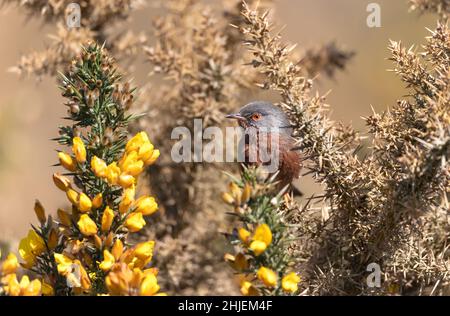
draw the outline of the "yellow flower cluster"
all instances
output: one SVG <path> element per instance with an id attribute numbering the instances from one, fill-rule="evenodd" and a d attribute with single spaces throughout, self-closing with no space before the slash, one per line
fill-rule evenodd
<path id="1" fill-rule="evenodd" d="M 234 182 L 230 182 L 229 187 L 229 192 L 222 193 L 222 198 L 224 202 L 230 205 L 234 206 L 235 211 L 240 214 L 244 211 L 242 206 L 246 206 L 246 203 L 250 200 L 252 193 L 252 188 L 250 184 L 246 183 L 243 189 L 239 188 Z"/>
<path id="2" fill-rule="evenodd" d="M 256 256 L 261 255 L 270 245 L 272 241 L 272 233 L 269 226 L 266 224 L 262 224 L 257 227 L 253 236 L 252 237 L 250 232 L 244 228 L 239 228 L 238 233 L 239 237 L 246 246 L 253 251 Z"/>
<path id="3" fill-rule="evenodd" d="M 269 226 L 266 224 L 261 224 L 257 226 L 253 235 L 246 228 L 240 228 L 238 231 L 238 236 L 244 246 L 248 247 L 256 257 L 260 256 L 268 248 L 272 242 L 272 233 Z M 262 266 L 257 270 L 256 275 L 257 279 L 265 286 L 269 288 L 275 288 L 278 284 L 278 274 L 272 269 Z M 239 253 L 236 255 L 226 254 L 225 258 L 236 271 L 241 272 L 245 272 L 249 268 L 249 264 L 245 254 Z M 282 278 L 281 285 L 283 290 L 288 293 L 295 293 L 298 289 L 298 284 L 300 281 L 300 277 L 295 273 L 289 273 Z M 241 282 L 241 293 L 244 295 L 248 295 L 253 296 L 258 295 L 258 290 L 247 278 L 243 278 Z"/>
<path id="4" fill-rule="evenodd" d="M 298 291 L 298 284 L 301 278 L 294 272 L 287 273 L 279 280 L 284 271 L 277 270 L 278 267 L 271 267 L 270 255 L 273 253 L 269 251 L 273 243 L 274 236 L 270 227 L 267 223 L 253 224 L 249 224 L 250 221 L 245 217 L 246 213 L 253 211 L 249 205 L 252 195 L 253 188 L 246 182 L 241 189 L 236 183 L 232 182 L 229 186 L 230 191 L 222 194 L 224 202 L 234 207 L 235 211 L 239 214 L 242 221 L 253 228 L 249 230 L 243 227 L 237 229 L 236 237 L 240 244 L 242 251 L 234 255 L 226 253 L 224 257 L 233 269 L 241 275 L 240 290 L 243 295 L 250 296 L 257 296 L 263 293 L 262 288 L 268 289 L 270 293 L 278 293 L 278 291 L 282 291 L 288 294 L 292 294 Z M 270 252 L 264 257 L 262 255 L 268 252 Z"/>
<path id="5" fill-rule="evenodd" d="M 141 132 L 136 135 L 127 143 L 124 155 L 117 164 L 117 162 L 113 162 L 107 165 L 105 161 L 95 156 L 91 159 L 91 168 L 96 176 L 107 180 L 110 185 L 119 185 L 124 188 L 128 188 L 135 185 L 137 176 L 143 171 L 144 167 L 152 164 L 156 161 L 160 154 L 159 150 L 155 149 L 153 145 L 149 140 L 147 135 L 145 132 Z"/>
<path id="6" fill-rule="evenodd" d="M 152 268 L 144 269 L 152 259 L 154 246 L 154 241 L 143 242 L 124 252 L 124 246 L 120 240 L 117 239 L 111 251 L 105 250 L 103 255 L 104 259 L 99 266 L 104 272 L 109 272 L 105 280 L 107 288 L 112 295 L 139 295 L 143 296 L 160 295 L 166 295 L 158 292 L 160 288 L 157 281 L 157 269 Z"/>
<path id="7" fill-rule="evenodd" d="M 142 243 L 131 249 L 124 251 L 124 245 L 120 239 L 115 239 L 112 229 L 113 225 L 116 230 L 122 225 L 130 232 L 136 232 L 142 229 L 146 224 L 144 217 L 152 214 L 157 211 L 158 206 L 154 198 L 150 196 L 143 196 L 135 199 L 137 176 L 143 171 L 145 166 L 152 165 L 159 156 L 159 150 L 155 149 L 145 132 L 140 132 L 127 142 L 123 156 L 118 162 L 113 162 L 108 165 L 100 158 L 93 156 L 90 165 L 91 169 L 96 176 L 106 181 L 109 185 L 122 187 L 123 193 L 116 211 L 110 204 L 104 207 L 99 224 L 90 217 L 90 212 L 102 206 L 103 202 L 101 193 L 92 198 L 83 193 L 78 193 L 71 188 L 70 181 L 60 175 L 54 175 L 55 184 L 66 192 L 69 201 L 82 213 L 76 223 L 78 230 L 87 238 L 93 238 L 96 247 L 103 250 L 103 260 L 98 263 L 98 268 L 106 274 L 105 283 L 112 294 L 139 294 L 140 292 L 125 290 L 125 283 L 131 290 L 136 284 L 121 280 L 119 292 L 114 282 L 117 278 L 127 280 L 130 273 L 134 275 L 133 282 L 140 278 L 147 288 L 151 278 L 156 279 L 156 274 L 150 275 L 149 271 L 143 269 L 151 261 L 154 242 Z M 58 265 L 58 272 L 69 280 L 73 279 L 74 266 L 81 276 L 78 282 L 71 282 L 76 289 L 88 290 L 91 286 L 88 274 L 79 261 L 65 254 L 55 254 L 55 259 Z M 83 143 L 73 138 L 73 151 L 78 163 L 85 162 Z M 71 216 L 62 210 L 58 210 L 58 215 L 62 224 L 70 226 Z M 150 291 L 146 290 L 145 295 Z M 126 264 L 126 269 L 122 266 Z"/>
<path id="8" fill-rule="evenodd" d="M 64 254 L 54 253 L 54 257 L 57 267 L 58 273 L 65 277 L 69 287 L 74 289 L 76 293 L 80 294 L 84 291 L 88 291 L 91 287 L 91 282 L 87 272 L 81 263 L 79 259 L 72 259 L 65 255 Z"/>
<path id="9" fill-rule="evenodd" d="M 64 191 L 72 206 L 72 213 L 59 208 L 57 214 L 60 222 L 54 223 L 47 218 L 43 206 L 37 200 L 34 209 L 37 217 L 41 225 L 40 229 L 31 229 L 26 237 L 21 240 L 19 246 L 19 254 L 23 260 L 22 267 L 29 269 L 40 269 L 39 262 L 53 260 L 45 265 L 52 267 L 59 275 L 64 276 L 65 284 L 73 294 L 96 293 L 96 288 L 105 288 L 113 295 L 160 295 L 156 269 L 147 268 L 153 256 L 154 241 L 142 242 L 129 249 L 124 243 L 127 232 L 136 232 L 142 229 L 146 223 L 144 217 L 157 212 L 158 205 L 152 196 L 135 197 L 137 180 L 138 175 L 143 171 L 145 166 L 151 165 L 159 156 L 159 151 L 153 147 L 145 132 L 141 132 L 127 142 L 124 153 L 120 160 L 107 165 L 103 160 L 95 156 L 91 159 L 90 167 L 92 174 L 105 181 L 118 194 L 111 198 L 110 190 L 93 195 L 75 190 L 69 178 L 58 173 L 53 174 L 53 180 L 57 188 Z M 28 275 L 17 281 L 16 271 L 20 265 L 17 257 L 10 253 L 1 266 L 2 276 L 0 290 L 9 295 L 53 295 L 55 284 L 48 281 L 57 279 L 56 276 L 49 277 L 42 273 L 43 278 L 30 281 Z M 90 172 L 84 164 L 88 161 L 89 153 L 80 137 L 73 137 L 72 156 L 63 152 L 58 153 L 60 164 L 72 173 L 83 174 Z M 98 287 L 98 281 L 104 284 Z"/>
<path id="10" fill-rule="evenodd" d="M 43 290 L 41 281 L 37 279 L 30 281 L 29 277 L 25 275 L 18 281 L 16 272 L 19 266 L 18 258 L 14 254 L 10 253 L 0 267 L 1 267 L 0 272 L 0 282 L 6 295 L 13 296 L 37 296 L 42 295 Z"/>
<path id="11" fill-rule="evenodd" d="M 40 255 L 45 249 L 45 245 L 44 241 L 41 236 L 38 235 L 34 229 L 30 229 L 28 235 L 20 241 L 19 246 L 19 253 L 24 261 L 24 265 L 26 268 L 30 268 L 34 265 L 36 261 L 36 257 Z"/>
<path id="12" fill-rule="evenodd" d="M 124 154 L 118 163 L 114 162 L 107 165 L 105 161 L 95 155 L 91 160 L 91 168 L 96 176 L 105 180 L 111 185 L 118 185 L 125 189 L 118 209 L 121 216 L 125 216 L 124 223 L 130 232 L 136 232 L 142 229 L 146 224 L 144 217 L 152 214 L 157 211 L 158 206 L 154 198 L 150 196 L 143 196 L 135 200 L 136 177 L 144 170 L 143 168 L 154 163 L 160 154 L 159 150 L 155 149 L 145 132 L 140 132 L 127 142 Z M 72 189 L 69 179 L 58 174 L 54 174 L 53 178 L 57 187 L 66 192 L 68 200 L 82 213 L 88 213 L 93 209 L 101 207 L 103 203 L 101 193 L 91 198 L 83 192 L 80 193 Z M 92 220 L 88 214 L 82 214 L 77 222 L 77 225 L 81 233 L 86 236 L 93 236 L 97 234 L 98 230 L 96 223 Z M 82 141 L 79 137 L 74 137 L 72 150 L 76 160 L 80 165 L 86 161 L 86 150 Z M 107 206 L 104 211 L 100 228 L 102 232 L 107 232 L 111 228 L 115 215 L 112 209 Z M 61 165 L 70 171 L 75 171 L 77 167 L 70 155 L 60 152 L 59 155 Z M 68 219 L 62 211 L 60 218 L 62 222 L 68 224 Z"/>

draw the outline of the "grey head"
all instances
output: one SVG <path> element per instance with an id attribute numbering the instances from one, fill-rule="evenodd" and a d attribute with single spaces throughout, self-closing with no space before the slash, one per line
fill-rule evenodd
<path id="1" fill-rule="evenodd" d="M 240 126 L 244 128 L 244 129 L 249 128 L 264 129 L 269 130 L 278 129 L 280 133 L 286 133 L 290 135 L 292 131 L 290 122 L 286 114 L 278 107 L 269 102 L 261 101 L 256 101 L 246 105 L 240 109 L 238 113 L 231 114 L 226 116 L 228 118 L 237 120 Z"/>

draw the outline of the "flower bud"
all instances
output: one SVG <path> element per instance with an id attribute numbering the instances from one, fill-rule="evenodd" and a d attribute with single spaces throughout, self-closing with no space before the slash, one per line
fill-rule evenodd
<path id="1" fill-rule="evenodd" d="M 96 224 L 87 214 L 83 214 L 77 223 L 78 227 L 83 235 L 88 236 L 92 236 L 96 234 L 98 230 Z"/>
<path id="2" fill-rule="evenodd" d="M 39 200 L 37 200 L 35 201 L 34 210 L 36 215 L 39 221 L 42 225 L 44 225 L 46 221 L 46 216 L 44 207 L 42 205 Z"/>
<path id="3" fill-rule="evenodd" d="M 83 213 L 86 213 L 91 211 L 92 207 L 92 202 L 90 198 L 84 193 L 82 191 L 79 196 L 78 207 L 79 211 Z"/>
<path id="4" fill-rule="evenodd" d="M 96 248 L 100 250 L 101 249 L 102 249 L 103 244 L 101 239 L 96 233 L 94 236 L 94 243 Z"/>
<path id="5" fill-rule="evenodd" d="M 86 149 L 82 140 L 80 137 L 74 137 L 73 139 L 73 143 L 72 150 L 75 156 L 77 161 L 80 163 L 84 163 L 86 160 Z"/>
<path id="6" fill-rule="evenodd" d="M 113 232 L 110 232 L 107 236 L 104 242 L 104 246 L 108 248 L 112 245 L 114 237 L 114 236 Z"/>
<path id="7" fill-rule="evenodd" d="M 96 195 L 92 201 L 92 204 L 93 208 L 97 209 L 97 208 L 101 207 L 101 206 L 103 203 L 103 197 L 102 193 L 100 193 Z"/>
<path id="8" fill-rule="evenodd" d="M 75 162 L 70 155 L 67 154 L 63 152 L 59 152 L 58 155 L 59 161 L 62 166 L 69 171 L 73 172 L 76 170 L 76 166 Z"/>
<path id="9" fill-rule="evenodd" d="M 121 240 L 120 239 L 116 239 L 112 248 L 112 253 L 115 259 L 118 260 L 122 256 L 124 248 L 124 246 Z"/>
<path id="10" fill-rule="evenodd" d="M 91 168 L 95 175 L 98 177 L 102 178 L 106 177 L 107 166 L 105 162 L 106 161 L 104 161 L 96 156 L 94 156 L 91 160 Z"/>
<path id="11" fill-rule="evenodd" d="M 63 224 L 65 226 L 70 226 L 71 224 L 71 216 L 65 211 L 61 209 L 58 209 L 57 212 L 58 217 L 62 225 Z"/>
<path id="12" fill-rule="evenodd" d="M 76 205 L 78 204 L 79 194 L 75 191 L 72 189 L 68 189 L 66 192 L 67 197 L 70 202 L 74 205 Z"/>
<path id="13" fill-rule="evenodd" d="M 112 209 L 108 206 L 107 206 L 102 216 L 101 224 L 101 228 L 102 232 L 106 232 L 109 231 L 113 222 L 114 217 L 114 213 Z"/>
<path id="14" fill-rule="evenodd" d="M 70 188 L 70 180 L 66 177 L 63 176 L 59 173 L 54 173 L 53 176 L 53 180 L 56 186 L 61 190 L 65 192 Z"/>
<path id="15" fill-rule="evenodd" d="M 51 250 L 55 249 L 58 244 L 58 234 L 57 232 L 53 227 L 50 231 L 48 239 L 48 243 L 47 243 L 50 250 Z"/>

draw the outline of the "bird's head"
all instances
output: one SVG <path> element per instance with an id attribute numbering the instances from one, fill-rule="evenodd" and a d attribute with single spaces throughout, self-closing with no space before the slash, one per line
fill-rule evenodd
<path id="1" fill-rule="evenodd" d="M 230 114 L 225 117 L 237 120 L 240 126 L 244 128 L 244 129 L 251 128 L 271 130 L 278 129 L 282 133 L 287 133 L 291 134 L 291 130 L 289 121 L 285 113 L 278 107 L 269 102 L 257 101 L 245 105 L 238 113 Z"/>

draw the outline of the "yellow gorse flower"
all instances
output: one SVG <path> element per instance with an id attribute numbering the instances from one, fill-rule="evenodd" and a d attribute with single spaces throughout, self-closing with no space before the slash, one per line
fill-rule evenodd
<path id="1" fill-rule="evenodd" d="M 95 156 L 91 159 L 91 168 L 96 176 L 106 179 L 110 185 L 119 185 L 125 188 L 135 185 L 137 176 L 143 171 L 144 166 L 154 163 L 159 156 L 160 155 L 159 150 L 155 150 L 153 145 L 149 140 L 147 135 L 144 131 L 137 134 L 127 142 L 125 152 L 118 164 L 113 162 L 107 166 L 103 160 Z"/>
<path id="2" fill-rule="evenodd" d="M 147 269 L 143 271 L 138 268 L 130 268 L 125 263 L 115 265 L 105 279 L 107 288 L 112 295 L 127 295 L 142 296 L 165 295 L 165 293 L 158 293 L 160 288 L 157 281 L 155 269 Z"/>
<path id="3" fill-rule="evenodd" d="M 147 273 L 143 278 L 140 285 L 139 292 L 140 296 L 152 296 L 156 294 L 159 291 L 160 287 L 158 284 L 157 279 L 155 275 L 151 273 Z"/>
<path id="4" fill-rule="evenodd" d="M 272 270 L 268 268 L 264 267 L 260 267 L 258 271 L 257 272 L 257 276 L 258 278 L 265 286 L 270 287 L 274 287 L 276 286 L 278 281 L 278 277 L 276 273 Z"/>
<path id="5" fill-rule="evenodd" d="M 257 227 L 252 237 L 250 232 L 244 228 L 240 228 L 238 231 L 238 235 L 243 244 L 249 247 L 254 253 L 257 256 L 261 255 L 267 248 L 272 242 L 272 233 L 269 226 L 266 224 L 261 224 L 257 226 Z"/>
<path id="6" fill-rule="evenodd" d="M 118 184 L 124 188 L 127 188 L 135 184 L 136 183 L 136 179 L 133 176 L 126 173 L 122 173 L 119 177 L 118 183 L 120 183 Z"/>
<path id="7" fill-rule="evenodd" d="M 72 271 L 72 268 L 73 260 L 63 254 L 55 253 L 54 256 L 56 264 L 57 262 L 57 267 L 58 273 L 64 276 L 68 274 L 68 273 Z"/>
<path id="8" fill-rule="evenodd" d="M 83 235 L 88 236 L 92 236 L 96 234 L 98 230 L 96 223 L 86 214 L 82 214 L 84 215 L 81 215 L 79 220 L 77 223 L 77 225 Z"/>
<path id="9" fill-rule="evenodd" d="M 99 264 L 99 268 L 103 271 L 105 272 L 111 269 L 114 264 L 115 264 L 116 260 L 114 256 L 108 250 L 104 250 L 103 254 L 104 258 L 102 262 Z"/>
<path id="10" fill-rule="evenodd" d="M 158 159 L 160 155 L 160 151 L 158 149 L 154 149 L 156 150 L 153 150 L 152 154 L 149 159 L 145 160 L 144 163 L 147 166 L 151 165 Z"/>
<path id="11" fill-rule="evenodd" d="M 119 205 L 119 212 L 122 214 L 126 213 L 133 203 L 135 198 L 135 187 L 134 185 L 124 190 L 122 197 L 122 199 Z"/>
<path id="12" fill-rule="evenodd" d="M 68 199 L 72 204 L 76 206 L 78 205 L 79 195 L 75 190 L 69 188 L 66 192 L 66 195 Z"/>
<path id="13" fill-rule="evenodd" d="M 105 173 L 106 178 L 109 184 L 114 185 L 115 185 L 119 182 L 118 181 L 121 171 L 116 162 L 113 162 L 107 166 Z"/>
<path id="14" fill-rule="evenodd" d="M 84 193 L 83 192 L 79 194 L 78 203 L 78 208 L 80 212 L 85 213 L 90 212 L 92 208 L 92 202 L 90 198 Z"/>
<path id="15" fill-rule="evenodd" d="M 119 260 L 123 253 L 124 246 L 121 240 L 117 238 L 113 245 L 112 250 L 112 254 L 116 260 Z"/>
<path id="16" fill-rule="evenodd" d="M 12 274 L 16 272 L 17 268 L 19 267 L 19 263 L 17 258 L 15 254 L 11 253 L 9 253 L 5 261 L 2 263 L 1 268 L 1 273 L 4 275 Z"/>
<path id="17" fill-rule="evenodd" d="M 258 296 L 259 294 L 259 292 L 257 288 L 250 282 L 246 280 L 244 280 L 241 282 L 241 286 L 240 290 L 242 295 L 247 296 Z"/>
<path id="18" fill-rule="evenodd" d="M 128 141 L 125 149 L 127 153 L 135 151 L 138 151 L 140 147 L 147 143 L 149 143 L 149 140 L 147 134 L 144 132 L 139 132 Z"/>
<path id="19" fill-rule="evenodd" d="M 92 207 L 96 209 L 100 207 L 103 203 L 103 197 L 102 193 L 100 193 L 96 195 L 92 201 Z"/>
<path id="20" fill-rule="evenodd" d="M 152 258 L 155 242 L 153 241 L 146 241 L 148 242 L 144 242 L 137 244 L 134 248 L 134 255 L 140 259 L 141 259 L 147 262 L 150 262 Z"/>
<path id="21" fill-rule="evenodd" d="M 151 215 L 152 214 L 156 212 L 158 208 L 158 205 L 153 197 L 148 196 L 144 196 L 137 199 L 135 203 L 136 207 L 135 211 L 141 213 L 145 216 Z"/>
<path id="22" fill-rule="evenodd" d="M 143 214 L 138 212 L 134 212 L 129 215 L 128 216 L 125 222 L 125 226 L 127 227 L 130 232 L 135 232 L 139 231 L 144 227 L 146 223 L 143 217 Z"/>
<path id="23" fill-rule="evenodd" d="M 73 172 L 75 171 L 77 167 L 75 162 L 71 156 L 63 152 L 59 152 L 58 155 L 59 161 L 62 166 L 69 171 Z"/>
<path id="24" fill-rule="evenodd" d="M 128 265 L 131 269 L 137 268 L 141 269 L 145 268 L 147 264 L 149 264 L 152 259 L 154 246 L 154 241 L 148 241 L 137 244 L 134 248 L 130 249 L 121 256 L 120 260 Z"/>
<path id="25" fill-rule="evenodd" d="M 90 279 L 86 271 L 81 263 L 78 259 L 73 260 L 63 254 L 55 253 L 54 256 L 57 266 L 58 273 L 65 277 L 69 286 L 73 288 L 79 288 L 86 291 L 90 289 L 91 285 Z"/>
<path id="26" fill-rule="evenodd" d="M 75 156 L 76 160 L 80 163 L 84 163 L 86 160 L 86 149 L 82 140 L 80 137 L 74 137 L 73 139 L 73 143 L 72 150 Z"/>
<path id="27" fill-rule="evenodd" d="M 138 175 L 143 171 L 144 163 L 143 161 L 139 159 L 137 152 L 133 151 L 128 153 L 126 153 L 123 157 L 119 163 L 119 166 L 122 172 L 133 176 L 137 176 Z"/>
<path id="28" fill-rule="evenodd" d="M 147 138 L 147 141 L 144 141 L 141 145 L 137 150 L 138 156 L 140 160 L 145 161 L 149 160 L 152 156 L 154 152 L 154 147 Z"/>
<path id="29" fill-rule="evenodd" d="M 16 274 L 11 274 L 1 280 L 5 283 L 4 289 L 7 295 L 14 296 L 41 296 L 41 282 L 36 279 L 30 282 L 29 276 L 25 275 L 21 278 L 20 283 L 17 279 Z"/>
<path id="30" fill-rule="evenodd" d="M 20 241 L 19 246 L 19 253 L 22 258 L 25 262 L 25 267 L 29 268 L 33 266 L 36 260 L 36 256 L 38 256 L 44 251 L 45 247 L 45 243 L 43 239 L 33 230 L 35 229 L 30 229 L 28 235 Z"/>
<path id="31" fill-rule="evenodd" d="M 126 146 L 126 154 L 129 155 L 134 152 L 136 153 L 137 159 L 143 162 L 147 166 L 153 164 L 159 156 L 160 154 L 159 150 L 155 149 L 153 145 L 149 140 L 148 136 L 145 132 L 141 132 L 132 137 L 128 142 Z"/>
<path id="32" fill-rule="evenodd" d="M 298 284 L 301 280 L 300 276 L 299 276 L 294 272 L 288 274 L 282 278 L 282 287 L 285 292 L 289 293 L 293 293 L 297 292 L 298 288 Z"/>
<path id="33" fill-rule="evenodd" d="M 255 254 L 257 256 L 261 255 L 267 248 L 271 243 L 272 241 L 272 233 L 269 226 L 266 224 L 261 224 L 256 228 L 255 233 L 253 237 L 253 241 L 251 243 L 249 247 Z"/>
<path id="34" fill-rule="evenodd" d="M 102 216 L 101 227 L 102 232 L 106 232 L 110 229 L 113 222 L 114 217 L 114 213 L 112 209 L 108 206 L 107 206 Z"/>
<path id="35" fill-rule="evenodd" d="M 238 231 L 238 235 L 241 241 L 247 246 L 250 241 L 251 233 L 247 230 L 244 228 L 239 228 Z"/>
<path id="36" fill-rule="evenodd" d="M 94 156 L 91 160 L 91 168 L 95 175 L 98 177 L 102 178 L 106 177 L 107 164 L 101 159 L 96 156 Z"/>

